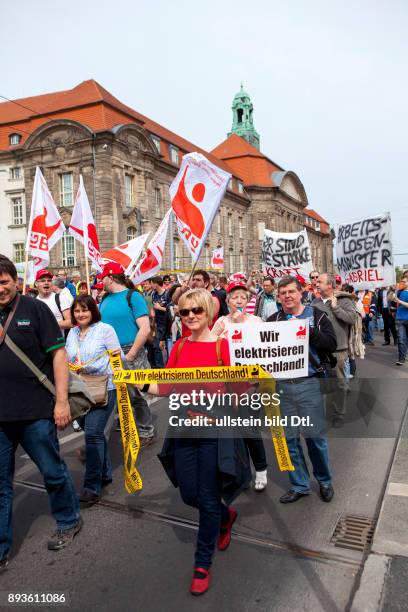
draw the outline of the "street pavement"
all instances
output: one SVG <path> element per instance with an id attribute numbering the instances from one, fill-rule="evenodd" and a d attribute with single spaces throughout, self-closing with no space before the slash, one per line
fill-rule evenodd
<path id="1" fill-rule="evenodd" d="M 335 546 L 331 539 L 338 520 L 345 515 L 355 515 L 376 521 L 384 504 L 384 496 L 406 409 L 408 367 L 397 368 L 395 347 L 381 347 L 381 336 L 377 334 L 375 347 L 368 347 L 366 360 L 358 362 L 358 377 L 351 382 L 345 427 L 329 431 L 335 495 L 331 504 L 322 503 L 315 483 L 312 494 L 293 505 L 280 505 L 279 496 L 289 488 L 287 476 L 278 470 L 271 443 L 264 431 L 269 463 L 269 481 L 267 489 L 260 494 L 248 488 L 234 503 L 239 513 L 229 550 L 215 555 L 211 590 L 201 598 L 193 598 L 188 592 L 197 526 L 197 512 L 182 503 L 177 490 L 169 483 L 156 457 L 166 428 L 168 414 L 164 398 L 151 405 L 157 421 L 159 435 L 156 443 L 140 452 L 138 465 L 143 481 L 143 490 L 131 496 L 127 495 L 123 487 L 121 441 L 119 432 L 112 432 L 110 443 L 114 466 L 114 483 L 106 488 L 101 504 L 83 511 L 84 528 L 68 549 L 55 553 L 47 550 L 46 542 L 54 527 L 40 475 L 21 449 L 17 449 L 14 519 L 15 540 L 9 570 L 0 576 L 0 610 L 7 609 L 5 599 L 10 592 L 65 593 L 70 610 L 172 611 L 197 610 L 224 610 L 263 611 L 276 610 L 341 612 L 352 606 L 370 549 L 356 550 Z M 69 429 L 61 435 L 62 450 L 79 491 L 84 469 L 75 452 L 83 443 L 83 436 Z M 382 601 L 393 601 L 393 590 L 399 588 L 398 571 L 406 572 L 406 558 L 393 558 L 387 569 L 389 580 L 383 589 Z"/>

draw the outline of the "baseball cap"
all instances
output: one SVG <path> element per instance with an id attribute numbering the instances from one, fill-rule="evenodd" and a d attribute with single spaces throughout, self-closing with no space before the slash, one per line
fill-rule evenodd
<path id="1" fill-rule="evenodd" d="M 49 270 L 45 269 L 41 269 L 37 271 L 35 280 L 37 281 L 41 278 L 46 276 L 50 278 L 51 280 L 53 277 L 53 275 Z"/>
<path id="2" fill-rule="evenodd" d="M 106 264 L 105 265 L 101 273 L 97 275 L 97 278 L 101 280 L 107 276 L 110 275 L 120 275 L 125 273 L 124 269 L 119 263 L 115 262 L 110 262 Z"/>
<path id="3" fill-rule="evenodd" d="M 247 291 L 247 288 L 245 283 L 241 280 L 232 280 L 228 285 L 226 290 L 227 294 L 234 290 L 235 289 L 242 289 L 246 291 Z"/>
<path id="4" fill-rule="evenodd" d="M 336 275 L 335 278 L 335 282 L 338 283 L 342 283 L 342 279 L 340 275 Z"/>

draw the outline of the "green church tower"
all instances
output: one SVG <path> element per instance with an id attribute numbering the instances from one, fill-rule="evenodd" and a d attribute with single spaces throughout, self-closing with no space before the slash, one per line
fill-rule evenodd
<path id="1" fill-rule="evenodd" d="M 228 133 L 229 136 L 234 133 L 242 137 L 259 150 L 260 146 L 260 136 L 256 131 L 253 122 L 253 105 L 249 96 L 243 89 L 243 86 L 241 82 L 241 89 L 235 96 L 232 103 L 233 121 L 231 132 Z"/>

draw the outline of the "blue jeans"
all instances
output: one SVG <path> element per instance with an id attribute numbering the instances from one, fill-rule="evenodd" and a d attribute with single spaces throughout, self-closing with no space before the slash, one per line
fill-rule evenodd
<path id="1" fill-rule="evenodd" d="M 405 361 L 407 352 L 408 342 L 408 320 L 396 320 L 397 331 L 398 343 L 399 361 Z"/>
<path id="2" fill-rule="evenodd" d="M 84 417 L 78 420 L 85 434 L 86 456 L 86 465 L 83 489 L 99 495 L 101 490 L 103 480 L 112 480 L 112 467 L 109 453 L 107 440 L 104 432 L 106 424 L 110 416 L 116 405 L 116 390 L 108 390 L 108 402 L 107 406 L 92 410 Z"/>
<path id="3" fill-rule="evenodd" d="M 199 526 L 195 558 L 195 567 L 210 568 L 217 538 L 219 534 L 221 524 L 227 523 L 229 518 L 228 508 L 223 503 L 221 499 L 220 482 L 218 468 L 218 439 L 185 439 L 175 439 L 175 466 L 181 497 L 186 504 L 199 509 Z"/>
<path id="4" fill-rule="evenodd" d="M 287 416 L 289 421 L 291 416 L 309 417 L 313 427 L 299 427 L 287 426 L 286 431 L 287 443 L 290 456 L 295 470 L 288 472 L 292 490 L 305 494 L 310 493 L 310 477 L 300 439 L 301 432 L 305 438 L 309 457 L 313 467 L 313 474 L 320 485 L 330 485 L 332 480 L 329 462 L 328 443 L 323 431 L 325 423 L 323 399 L 320 388 L 319 378 L 311 377 L 296 383 L 286 382 L 278 382 L 278 390 L 280 397 L 280 407 L 282 416 Z"/>
<path id="5" fill-rule="evenodd" d="M 77 524 L 80 516 L 78 500 L 72 480 L 65 463 L 60 454 L 55 424 L 51 419 L 41 419 L 33 421 L 2 422 L 0 432 L 0 560 L 8 556 L 12 542 L 12 518 L 13 480 L 15 468 L 15 452 L 19 443 L 39 469 L 43 477 L 45 486 L 49 496 L 51 511 L 59 529 L 66 530 L 71 528 Z"/>

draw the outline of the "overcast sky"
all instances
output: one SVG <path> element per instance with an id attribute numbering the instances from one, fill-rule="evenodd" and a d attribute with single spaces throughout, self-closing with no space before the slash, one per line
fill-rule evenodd
<path id="1" fill-rule="evenodd" d="M 407 226 L 408 218 L 407 178 L 408 174 L 408 75 L 408 2 L 404 0 L 292 0 L 285 2 L 274 0 L 209 0 L 200 3 L 184 0 L 65 0 L 20 0 L 12 4 L 4 2 L 0 27 L 0 47 L 3 63 L 0 94 L 12 99 L 71 88 L 86 79 L 94 78 L 120 100 L 209 151 L 224 139 L 232 124 L 231 102 L 242 81 L 254 104 L 254 124 L 261 137 L 261 150 L 278 164 L 297 173 L 305 187 L 310 206 L 332 223 L 346 222 L 388 210 L 392 212 L 395 253 L 408 252 Z M 397 264 L 408 263 L 408 255 L 396 258 Z"/>

